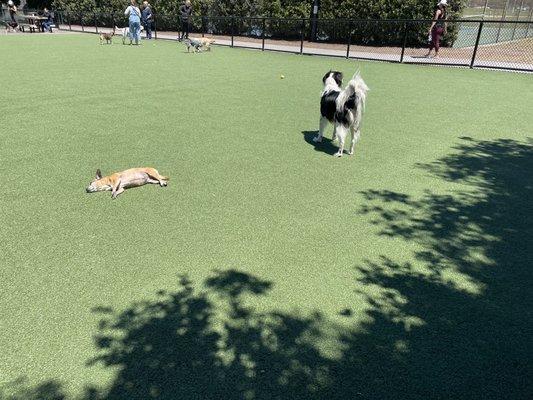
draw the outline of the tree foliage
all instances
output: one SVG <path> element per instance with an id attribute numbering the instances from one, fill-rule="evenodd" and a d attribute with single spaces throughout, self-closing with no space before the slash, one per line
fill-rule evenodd
<path id="1" fill-rule="evenodd" d="M 436 4 L 436 0 L 321 0 L 319 18 L 395 19 L 417 19 L 432 18 Z M 239 16 L 258 16 L 288 18 L 308 18 L 311 12 L 312 0 L 219 0 L 193 0 L 193 7 L 197 15 L 226 16 L 232 15 Z M 53 0 L 53 4 L 56 9 L 75 11 L 86 11 L 105 10 L 122 11 L 127 7 L 127 2 L 123 0 Z M 176 14 L 182 1 L 170 0 L 154 0 L 150 2 L 155 10 L 162 14 Z M 456 16 L 463 8 L 466 0 L 452 1 L 450 8 L 450 17 Z M 45 0 L 33 0 L 36 5 L 50 2 Z"/>
<path id="2" fill-rule="evenodd" d="M 432 18 L 436 4 L 436 0 L 321 0 L 319 18 L 391 19 L 425 19 Z M 259 16 L 289 18 L 309 18 L 313 1 L 304 0 L 193 0 L 193 7 L 197 15 L 226 16 L 232 15 L 239 16 Z M 52 0 L 56 9 L 75 11 L 85 11 L 106 10 L 123 11 L 128 3 L 123 0 Z M 154 0 L 150 2 L 156 11 L 163 14 L 176 14 L 182 1 L 174 0 Z M 450 7 L 450 16 L 457 16 L 465 4 L 465 0 L 452 1 Z M 35 0 L 34 3 L 46 3 L 46 1 Z"/>
<path id="3" fill-rule="evenodd" d="M 389 46 L 401 46 L 403 41 L 404 23 L 389 22 L 377 23 L 370 21 L 366 22 L 348 23 L 346 19 L 367 20 L 430 19 L 434 16 L 437 0 L 321 0 L 319 18 L 337 20 L 333 22 L 320 21 L 317 32 L 321 40 L 339 43 L 346 43 L 349 37 L 353 44 Z M 240 19 L 235 21 L 235 27 L 227 19 L 212 19 L 208 21 L 200 16 L 219 17 L 235 16 L 239 17 L 310 18 L 313 1 L 307 0 L 192 0 L 194 16 L 192 20 L 193 30 L 204 31 L 215 34 L 251 34 L 261 32 L 258 21 Z M 91 24 L 94 13 L 116 13 L 112 21 L 120 21 L 128 2 L 124 0 L 54 0 L 54 8 L 78 15 L 79 19 Z M 182 0 L 150 0 L 160 30 L 175 30 L 179 29 L 178 18 L 178 10 Z M 268 38 L 296 39 L 300 37 L 300 23 L 279 21 L 266 24 Z M 426 45 L 429 24 L 425 22 L 411 24 L 407 34 L 407 45 Z M 448 18 L 453 19 L 459 16 L 467 0 L 456 0 L 449 3 Z M 450 25 L 443 44 L 453 43 L 457 35 L 457 26 Z M 309 23 L 305 29 L 308 33 Z"/>

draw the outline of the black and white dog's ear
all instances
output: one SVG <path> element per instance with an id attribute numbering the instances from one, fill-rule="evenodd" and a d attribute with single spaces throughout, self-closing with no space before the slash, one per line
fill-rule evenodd
<path id="1" fill-rule="evenodd" d="M 342 72 L 335 71 L 333 74 L 333 77 L 337 84 L 340 86 L 342 85 L 343 77 L 343 76 Z"/>
<path id="2" fill-rule="evenodd" d="M 97 169 L 95 177 L 95 179 L 101 179 L 102 177 L 102 175 L 100 169 Z"/>
<path id="3" fill-rule="evenodd" d="M 324 75 L 323 80 L 322 78 L 324 85 L 326 80 L 328 77 L 329 77 L 332 72 L 331 70 L 329 71 Z"/>

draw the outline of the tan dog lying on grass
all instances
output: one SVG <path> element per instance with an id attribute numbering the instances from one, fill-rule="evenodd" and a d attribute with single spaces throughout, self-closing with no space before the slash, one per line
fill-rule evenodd
<path id="1" fill-rule="evenodd" d="M 95 178 L 86 189 L 86 193 L 91 193 L 103 191 L 112 191 L 112 198 L 115 199 L 128 188 L 142 186 L 146 184 L 158 184 L 162 187 L 167 186 L 168 177 L 162 176 L 155 168 L 133 168 L 120 172 L 114 173 L 108 176 L 102 177 L 101 171 L 97 169 Z"/>

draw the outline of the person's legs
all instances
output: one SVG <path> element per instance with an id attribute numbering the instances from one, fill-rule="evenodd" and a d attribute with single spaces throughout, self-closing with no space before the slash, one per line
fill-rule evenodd
<path id="1" fill-rule="evenodd" d="M 187 22 L 185 21 L 181 21 L 181 31 L 180 40 L 183 40 L 185 37 L 186 32 L 187 28 L 186 29 Z"/>
<path id="2" fill-rule="evenodd" d="M 435 29 L 436 28 L 432 29 L 430 34 L 431 36 L 431 40 L 429 41 L 429 45 L 427 55 L 426 53 L 425 57 L 429 57 L 431 55 L 431 51 L 433 50 L 435 46 L 434 47 L 435 39 Z"/>
<path id="3" fill-rule="evenodd" d="M 435 57 L 439 57 L 438 56 L 440 45 L 440 41 L 443 34 L 444 30 L 442 27 L 438 27 L 434 30 L 435 32 L 433 39 L 433 45 L 435 49 Z"/>
<path id="4" fill-rule="evenodd" d="M 128 34 L 130 41 L 130 45 L 131 45 L 134 39 L 135 30 L 134 23 L 134 22 L 130 20 L 129 25 L 129 36 Z"/>
<path id="5" fill-rule="evenodd" d="M 145 27 L 146 35 L 146 39 L 150 39 L 152 38 L 151 31 L 151 22 L 147 21 L 144 26 Z"/>
<path id="6" fill-rule="evenodd" d="M 140 27 L 140 22 L 136 22 L 135 25 L 135 44 L 138 45 L 140 40 L 140 36 L 141 32 Z"/>
<path id="7" fill-rule="evenodd" d="M 189 38 L 190 25 L 189 21 L 186 21 L 186 38 Z"/>

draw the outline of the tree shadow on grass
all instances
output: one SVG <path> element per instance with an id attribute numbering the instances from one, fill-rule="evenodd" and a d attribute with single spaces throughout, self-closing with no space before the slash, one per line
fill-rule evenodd
<path id="1" fill-rule="evenodd" d="M 93 399 L 125 400 L 157 398 L 162 399 L 227 399 L 312 398 L 321 386 L 320 369 L 324 360 L 310 342 L 320 332 L 315 326 L 321 320 L 316 316 L 309 318 L 292 316 L 281 313 L 259 313 L 244 305 L 243 295 L 264 296 L 272 284 L 241 272 L 231 270 L 218 273 L 206 280 L 204 291 L 195 291 L 186 277 L 180 278 L 178 291 L 173 293 L 161 292 L 157 301 L 139 303 L 119 313 L 104 309 L 96 342 L 101 354 L 90 362 L 118 368 L 120 372 L 111 386 L 100 391 L 93 389 Z M 214 328 L 215 305 L 209 296 L 218 296 L 227 309 L 222 327 Z"/>
<path id="2" fill-rule="evenodd" d="M 331 139 L 324 137 L 323 138 L 321 143 L 317 143 L 312 140 L 318 135 L 318 131 L 301 131 L 304 136 L 304 140 L 309 144 L 313 146 L 316 151 L 322 152 L 331 155 L 333 155 L 338 152 L 338 148 Z"/>
<path id="3" fill-rule="evenodd" d="M 533 390 L 531 381 L 532 325 L 531 267 L 533 263 L 533 143 L 507 140 L 478 141 L 465 138 L 454 154 L 428 165 L 418 166 L 441 178 L 457 182 L 457 189 L 447 195 L 428 191 L 419 198 L 388 191 L 366 191 L 361 213 L 371 215 L 380 235 L 391 237 L 400 245 L 402 240 L 417 242 L 414 257 L 402 262 L 383 254 L 358 266 L 357 290 L 365 297 L 366 319 L 350 328 L 340 328 L 317 312 L 307 316 L 274 311 L 260 312 L 248 305 L 250 301 L 260 302 L 272 287 L 272 283 L 236 270 L 218 271 L 197 290 L 186 277 L 181 277 L 175 291 L 160 292 L 157 299 L 133 304 L 125 310 L 117 311 L 103 306 L 94 310 L 102 316 L 95 341 L 100 353 L 89 364 L 100 363 L 117 371 L 116 377 L 107 388 L 87 388 L 82 400 L 193 399 L 469 399 L 529 399 Z M 325 330 L 337 329 L 341 354 L 335 358 L 325 357 L 315 346 L 323 340 Z M 46 400 L 63 400 L 60 384 L 51 382 L 34 389 L 25 389 L 29 396 L 0 398 L 14 400 L 37 399 L 34 394 L 44 390 Z M 344 309 L 343 314 L 349 319 L 354 313 Z M 224 316 L 217 325 L 218 314 Z"/>
<path id="4" fill-rule="evenodd" d="M 366 327 L 371 346 L 382 343 L 376 350 L 383 357 L 372 357 L 364 361 L 374 380 L 378 377 L 384 382 L 378 390 L 383 392 L 379 398 L 528 399 L 533 393 L 532 380 L 533 332 L 532 303 L 533 228 L 533 141 L 521 142 L 510 140 L 476 141 L 464 137 L 453 155 L 420 167 L 441 178 L 462 184 L 451 194 L 439 194 L 428 191 L 419 199 L 404 194 L 386 191 L 367 191 L 362 194 L 367 201 L 360 212 L 372 215 L 381 235 L 418 243 L 423 248 L 415 253 L 415 262 L 397 262 L 384 255 L 359 267 L 362 283 L 380 294 L 368 294 L 367 301 L 373 306 L 369 314 L 373 322 Z M 344 355 L 356 361 L 366 343 L 361 337 L 348 336 L 343 339 L 350 350 Z"/>
<path id="5" fill-rule="evenodd" d="M 35 386 L 30 385 L 25 378 L 20 378 L 16 380 L 0 386 L 0 399 L 4 400 L 64 400 L 66 397 L 60 382 L 52 380 L 45 382 Z"/>

